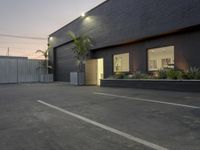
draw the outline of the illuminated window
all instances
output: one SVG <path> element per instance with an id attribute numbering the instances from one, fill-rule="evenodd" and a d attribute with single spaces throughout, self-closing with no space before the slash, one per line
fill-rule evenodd
<path id="1" fill-rule="evenodd" d="M 123 53 L 125 54 L 121 54 L 115 55 L 114 54 L 113 59 L 114 63 L 113 61 L 114 65 L 114 72 L 129 72 L 129 53 Z"/>
<path id="2" fill-rule="evenodd" d="M 148 70 L 151 71 L 156 71 L 162 69 L 168 68 L 172 68 L 173 70 L 174 66 L 174 46 L 170 46 L 166 47 L 163 47 L 159 48 L 151 49 L 148 50 Z"/>

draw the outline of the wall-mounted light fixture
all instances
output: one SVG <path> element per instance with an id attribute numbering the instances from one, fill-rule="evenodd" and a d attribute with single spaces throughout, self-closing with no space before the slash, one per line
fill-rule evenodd
<path id="1" fill-rule="evenodd" d="M 52 41 L 53 39 L 52 35 L 50 38 L 49 36 L 49 40 Z"/>
<path id="2" fill-rule="evenodd" d="M 87 17 L 84 19 L 88 22 L 91 22 L 91 17 L 87 16 L 89 17 Z"/>
<path id="3" fill-rule="evenodd" d="M 80 14 L 82 15 L 80 16 L 85 17 L 85 13 L 84 12 Z"/>

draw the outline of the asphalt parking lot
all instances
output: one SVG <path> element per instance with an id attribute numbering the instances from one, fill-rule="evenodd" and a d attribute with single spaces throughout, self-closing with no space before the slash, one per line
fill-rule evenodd
<path id="1" fill-rule="evenodd" d="M 71 86 L 65 83 L 54 83 L 50 84 L 30 84 L 8 85 L 0 85 L 0 149 L 3 150 L 148 150 L 155 149 L 160 150 L 164 149 L 177 150 L 200 150 L 200 93 L 194 93 L 162 91 L 135 89 L 111 88 L 104 88 L 92 86 L 83 86 L 81 87 Z"/>

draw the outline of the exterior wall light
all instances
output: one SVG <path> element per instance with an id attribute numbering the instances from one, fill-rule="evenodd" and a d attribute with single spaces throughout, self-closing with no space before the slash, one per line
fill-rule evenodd
<path id="1" fill-rule="evenodd" d="M 86 17 L 85 19 L 88 23 L 89 21 L 90 23 L 91 19 L 90 17 Z"/>
<path id="2" fill-rule="evenodd" d="M 85 17 L 85 13 L 84 12 L 80 14 L 82 15 L 80 16 Z"/>
<path id="3" fill-rule="evenodd" d="M 52 41 L 53 39 L 53 37 L 49 37 L 49 40 Z"/>

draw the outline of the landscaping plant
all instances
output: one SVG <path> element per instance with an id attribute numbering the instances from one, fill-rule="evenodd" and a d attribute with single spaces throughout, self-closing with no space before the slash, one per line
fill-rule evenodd
<path id="1" fill-rule="evenodd" d="M 115 72 L 114 78 L 117 79 L 124 79 L 125 74 L 121 72 L 117 72 L 116 74 Z"/>
<path id="2" fill-rule="evenodd" d="M 181 78 L 182 72 L 181 71 L 172 69 L 170 69 L 166 71 L 167 77 L 167 79 L 181 79 L 182 77 Z"/>
<path id="3" fill-rule="evenodd" d="M 46 50 L 38 50 L 34 53 L 41 53 L 44 57 L 45 59 L 43 63 L 42 64 L 43 68 L 45 68 L 46 72 L 46 74 L 48 74 L 48 70 L 53 68 L 50 66 L 49 67 L 48 60 L 48 55 L 49 57 L 48 53 L 49 55 L 49 50 L 48 49 Z"/>
<path id="4" fill-rule="evenodd" d="M 85 63 L 89 53 L 89 51 L 93 45 L 92 43 L 93 43 L 91 38 L 90 37 L 81 35 L 82 36 L 77 36 L 71 31 L 69 31 L 68 34 L 72 40 L 74 45 L 74 47 L 72 48 L 74 55 L 75 59 L 76 57 L 78 68 L 78 72 L 84 71 L 83 70 L 83 68 L 82 68 Z"/>
<path id="5" fill-rule="evenodd" d="M 157 78 L 160 79 L 167 79 L 167 71 L 164 69 L 158 71 L 158 75 Z"/>
<path id="6" fill-rule="evenodd" d="M 132 79 L 150 79 L 151 77 L 147 74 L 140 72 L 136 72 L 132 74 Z"/>
<path id="7" fill-rule="evenodd" d="M 114 76 L 112 77 L 115 79 L 169 79 L 176 80 L 193 79 L 200 80 L 200 68 L 194 67 L 190 67 L 188 71 L 177 70 L 171 69 L 163 69 L 153 73 L 155 75 L 150 75 L 145 73 L 139 72 L 132 73 L 128 73 L 116 72 Z"/>
<path id="8" fill-rule="evenodd" d="M 188 71 L 186 72 L 188 80 L 189 79 L 200 79 L 200 68 L 194 67 L 190 67 Z"/>

